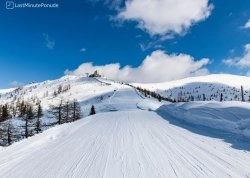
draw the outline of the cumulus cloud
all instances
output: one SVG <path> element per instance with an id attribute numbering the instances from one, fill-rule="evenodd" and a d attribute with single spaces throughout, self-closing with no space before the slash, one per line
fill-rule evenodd
<path id="1" fill-rule="evenodd" d="M 204 67 L 209 63 L 209 59 L 205 58 L 201 59 L 202 60 L 195 61 L 193 57 L 189 55 L 185 54 L 168 54 L 161 50 L 153 51 L 152 54 L 147 56 L 143 61 L 138 67 L 134 68 L 130 66 L 121 67 L 119 63 L 109 64 L 101 66 L 96 66 L 91 63 L 84 63 L 79 66 L 76 70 L 72 71 L 66 70 L 64 74 L 81 75 L 86 75 L 86 73 L 93 73 L 96 69 L 102 75 L 110 79 L 112 79 L 127 82 L 140 82 L 144 83 L 151 82 L 161 82 L 183 78 L 191 76 L 204 75 L 208 74 L 210 72 Z"/>
<path id="2" fill-rule="evenodd" d="M 151 35 L 158 35 L 181 34 L 185 33 L 193 24 L 206 19 L 210 15 L 213 8 L 213 4 L 209 4 L 209 0 L 127 0 L 123 9 L 118 12 L 117 18 L 123 21 L 127 20 L 134 21 L 138 22 L 138 28 L 146 31 Z"/>
<path id="3" fill-rule="evenodd" d="M 47 48 L 52 50 L 53 48 L 54 50 L 55 42 L 55 41 L 51 39 L 51 38 L 48 34 L 44 33 L 43 32 L 44 41 L 45 39 L 45 44 Z"/>
<path id="4" fill-rule="evenodd" d="M 239 57 L 230 58 L 226 59 L 223 60 L 223 63 L 229 66 L 234 66 L 242 68 L 250 68 L 250 44 L 246 44 L 245 47 L 243 55 Z"/>
<path id="5" fill-rule="evenodd" d="M 250 28 L 250 18 L 243 27 L 243 28 L 248 29 L 246 28 Z"/>

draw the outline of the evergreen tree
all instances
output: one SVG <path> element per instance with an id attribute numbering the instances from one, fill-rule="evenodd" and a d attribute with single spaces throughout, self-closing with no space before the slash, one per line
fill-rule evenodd
<path id="1" fill-rule="evenodd" d="M 63 122 L 62 123 L 63 115 L 63 101 L 62 98 L 59 104 L 50 106 L 50 110 L 49 112 L 52 116 L 52 117 L 56 119 L 58 124 L 62 124 Z"/>
<path id="2" fill-rule="evenodd" d="M 158 97 L 157 97 L 159 102 L 163 101 L 162 100 L 162 98 L 159 94 Z"/>
<path id="3" fill-rule="evenodd" d="M 76 100 L 74 100 L 72 104 L 73 115 L 72 116 L 72 121 L 79 120 L 81 117 L 81 108 L 80 103 Z"/>
<path id="4" fill-rule="evenodd" d="M 25 127 L 24 125 L 25 133 L 24 135 L 26 139 L 27 138 L 32 134 L 29 132 L 29 124 L 32 120 L 34 118 L 34 114 L 33 111 L 32 106 L 26 106 L 28 107 L 27 112 L 25 116 L 23 118 L 25 122 Z"/>
<path id="5" fill-rule="evenodd" d="M 204 93 L 203 94 L 203 101 L 206 101 L 206 97 Z"/>
<path id="6" fill-rule="evenodd" d="M 55 90 L 53 93 L 54 98 L 55 97 L 57 97 L 57 92 Z"/>
<path id="7" fill-rule="evenodd" d="M 223 94 L 221 92 L 220 98 L 220 102 L 224 101 L 223 100 Z"/>
<path id="8" fill-rule="evenodd" d="M 41 104 L 39 104 L 37 110 L 37 118 L 41 118 L 43 116 L 43 112 Z"/>
<path id="9" fill-rule="evenodd" d="M 41 126 L 41 120 L 40 119 L 43 115 L 42 107 L 39 103 L 37 110 L 37 114 L 36 117 L 37 119 L 35 125 L 35 129 L 36 133 L 38 133 L 42 131 Z"/>
<path id="10" fill-rule="evenodd" d="M 62 85 L 59 85 L 57 93 L 60 94 L 63 90 L 63 89 Z"/>
<path id="11" fill-rule="evenodd" d="M 1 144 L 2 146 L 11 145 L 11 144 L 13 141 L 13 136 L 14 128 L 12 124 L 11 119 L 10 121 L 2 123 L 1 122 L 0 132 L 0 136 Z"/>
<path id="12" fill-rule="evenodd" d="M 26 114 L 27 110 L 27 106 L 24 101 L 22 101 L 19 107 L 19 117 L 22 117 Z"/>
<path id="13" fill-rule="evenodd" d="M 241 86 L 241 92 L 242 102 L 244 102 L 245 101 L 244 97 L 244 93 L 243 86 Z"/>
<path id="14" fill-rule="evenodd" d="M 12 141 L 13 133 L 13 128 L 14 130 L 12 123 L 13 122 L 8 122 L 7 129 L 7 141 L 8 145 L 11 145 Z"/>
<path id="15" fill-rule="evenodd" d="M 62 106 L 62 113 L 63 121 L 61 122 L 66 123 L 70 121 L 70 103 L 68 101 L 63 105 Z"/>
<path id="16" fill-rule="evenodd" d="M 90 111 L 90 114 L 88 115 L 92 115 L 96 114 L 95 108 L 93 104 Z"/>
<path id="17" fill-rule="evenodd" d="M 0 122 L 2 122 L 10 118 L 9 109 L 8 111 L 8 106 L 6 103 L 4 106 L 3 104 L 1 111 L 2 109 L 0 117 Z"/>

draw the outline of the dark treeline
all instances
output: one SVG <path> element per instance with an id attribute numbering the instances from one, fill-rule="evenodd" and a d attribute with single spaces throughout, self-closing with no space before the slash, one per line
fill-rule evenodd
<path id="1" fill-rule="evenodd" d="M 159 94 L 153 91 L 147 90 L 149 89 L 144 89 L 140 87 L 136 87 L 132 85 L 128 84 L 126 84 L 134 88 L 144 95 L 146 97 L 150 96 L 156 99 L 160 102 L 163 100 L 166 101 L 171 102 L 175 102 L 177 101 L 170 99 L 172 98 L 169 98 L 162 96 Z"/>
<path id="2" fill-rule="evenodd" d="M 19 140 L 23 138 L 26 138 L 42 131 L 42 127 L 41 122 L 40 120 L 43 115 L 42 107 L 41 106 L 39 102 L 37 105 L 33 105 L 27 102 L 23 101 L 17 101 L 15 104 L 11 103 L 12 104 L 8 104 L 0 105 L 0 145 L 3 146 L 9 145 L 13 143 L 15 141 Z M 18 118 L 14 124 L 12 118 Z"/>
<path id="3" fill-rule="evenodd" d="M 41 132 L 49 127 L 57 124 L 61 124 L 75 121 L 81 118 L 81 108 L 79 102 L 76 100 L 63 102 L 62 98 L 58 105 L 51 106 L 48 112 L 52 118 L 58 122 L 52 123 L 47 119 L 48 123 L 42 121 L 44 114 L 43 109 L 40 103 L 36 104 L 32 104 L 28 102 L 23 101 L 19 101 L 14 104 L 13 103 L 9 104 L 0 105 L 0 145 L 3 146 L 11 145 L 14 142 L 32 136 Z"/>
<path id="4" fill-rule="evenodd" d="M 140 93 L 146 97 L 150 96 L 157 99 L 161 102 L 162 100 L 174 103 L 177 102 L 181 102 L 200 101 L 210 101 L 212 100 L 212 96 L 207 96 L 204 93 L 195 97 L 189 92 L 179 92 L 177 97 L 176 98 L 172 98 L 171 95 L 168 97 L 161 96 L 161 95 L 155 92 L 144 88 L 138 87 L 132 86 L 134 85 L 127 84 L 127 85 L 132 87 L 139 91 Z M 241 86 L 240 93 L 240 97 L 238 97 L 238 101 L 243 101 L 243 102 L 247 101 L 245 99 L 246 91 L 244 91 L 243 86 Z M 221 93 L 217 92 L 217 93 L 219 96 L 219 101 L 221 102 L 226 101 L 228 100 L 228 96 L 225 94 L 225 90 L 223 95 L 222 91 Z M 250 102 L 250 98 L 249 96 L 249 100 Z M 233 100 L 232 98 L 231 101 Z M 235 96 L 237 96 L 236 94 Z"/>

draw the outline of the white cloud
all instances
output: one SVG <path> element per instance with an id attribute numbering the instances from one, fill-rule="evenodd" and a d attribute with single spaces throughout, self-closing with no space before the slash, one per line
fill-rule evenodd
<path id="1" fill-rule="evenodd" d="M 162 49 L 165 47 L 157 42 L 159 41 L 154 42 L 156 41 L 151 41 L 153 42 L 145 43 L 140 43 L 139 46 L 141 50 L 142 52 L 143 50 L 143 52 L 148 50 L 149 49 L 153 48 Z"/>
<path id="2" fill-rule="evenodd" d="M 23 84 L 17 81 L 13 81 L 9 83 L 10 85 L 14 86 L 14 87 L 23 85 Z"/>
<path id="3" fill-rule="evenodd" d="M 81 47 L 80 52 L 86 52 L 86 48 L 82 48 Z"/>
<path id="4" fill-rule="evenodd" d="M 95 66 L 91 63 L 84 63 L 77 68 L 76 70 L 72 71 L 66 70 L 64 74 L 80 75 L 84 75 L 87 73 L 92 73 L 96 70 L 98 70 L 100 74 L 105 76 L 110 79 L 128 82 L 161 82 L 183 78 L 191 76 L 204 75 L 209 73 L 205 66 L 209 63 L 209 59 L 204 58 L 196 62 L 193 57 L 189 55 L 185 54 L 167 54 L 161 50 L 153 51 L 152 54 L 147 56 L 143 61 L 138 67 L 134 68 L 130 66 L 121 67 L 119 63 L 109 64 L 101 66 Z"/>
<path id="5" fill-rule="evenodd" d="M 250 68 L 250 44 L 246 44 L 245 47 L 245 49 L 243 55 L 239 57 L 230 58 L 223 60 L 223 63 L 229 66 L 234 66 L 242 68 Z"/>
<path id="6" fill-rule="evenodd" d="M 151 35 L 161 35 L 182 34 L 186 32 L 193 24 L 206 19 L 210 15 L 213 8 L 213 4 L 209 4 L 209 0 L 127 0 L 124 9 L 120 10 L 117 16 L 118 19 L 125 20 L 129 20 L 138 22 L 138 27 L 143 30 L 147 31 Z"/>
<path id="7" fill-rule="evenodd" d="M 229 59 L 224 59 L 222 62 L 228 66 L 232 66 L 236 64 L 236 63 L 235 59 L 231 58 L 227 58 Z"/>
<path id="8" fill-rule="evenodd" d="M 243 27 L 243 28 L 248 29 L 246 28 L 250 28 L 250 18 Z"/>
<path id="9" fill-rule="evenodd" d="M 45 40 L 45 44 L 47 48 L 52 50 L 53 48 L 54 50 L 55 42 L 55 41 L 51 39 L 51 38 L 48 34 L 44 33 L 43 32 L 43 36 Z"/>

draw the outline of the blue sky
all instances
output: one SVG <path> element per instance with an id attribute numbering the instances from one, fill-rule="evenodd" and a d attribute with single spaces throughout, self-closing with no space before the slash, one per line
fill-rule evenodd
<path id="1" fill-rule="evenodd" d="M 148 66 L 162 66 L 162 71 L 169 71 L 173 74 L 172 78 L 164 78 L 164 73 L 159 73 L 160 81 L 181 78 L 188 76 L 210 73 L 229 73 L 243 75 L 248 75 L 250 70 L 250 50 L 246 47 L 250 40 L 250 27 L 246 25 L 250 17 L 250 0 L 244 0 L 239 1 L 233 0 L 199 0 L 203 5 L 200 12 L 205 14 L 191 16 L 193 6 L 200 9 L 200 5 L 187 6 L 184 10 L 185 19 L 192 19 L 188 22 L 178 17 L 178 6 L 173 5 L 170 10 L 172 14 L 165 13 L 151 8 L 150 0 L 145 0 L 147 9 L 138 14 L 141 4 L 136 0 L 132 0 L 134 4 L 129 4 L 125 1 L 93 0 L 76 0 L 68 1 L 64 0 L 40 1 L 16 0 L 15 3 L 58 3 L 60 8 L 26 8 L 6 9 L 6 1 L 0 1 L 0 77 L 0 88 L 6 88 L 31 82 L 58 78 L 64 75 L 65 70 L 69 69 L 68 73 L 77 74 L 91 70 L 98 66 L 103 73 L 109 75 L 120 75 L 118 79 L 130 81 L 132 75 L 127 74 L 128 72 L 134 75 L 138 75 L 137 82 L 147 77 L 145 73 L 149 71 L 157 74 L 157 70 Z M 170 70 L 168 64 L 185 69 L 176 74 Z M 143 82 L 159 82 L 156 75 L 149 80 Z M 102 65 L 118 63 L 121 65 L 111 65 L 106 68 Z M 159 19 L 153 18 L 157 13 L 161 13 Z M 86 67 L 86 62 L 94 63 Z M 104 70 L 111 71 L 116 68 L 112 74 Z M 185 0 L 178 0 L 177 3 L 185 2 Z M 177 19 L 173 23 L 170 18 Z M 154 14 L 148 17 L 146 13 Z M 206 4 L 206 10 L 203 9 Z"/>

